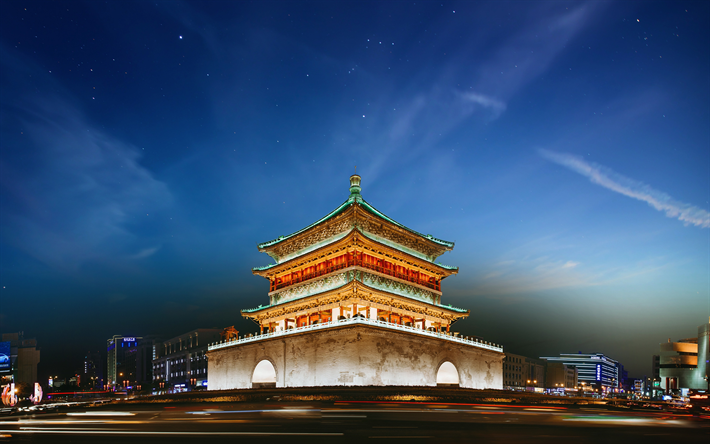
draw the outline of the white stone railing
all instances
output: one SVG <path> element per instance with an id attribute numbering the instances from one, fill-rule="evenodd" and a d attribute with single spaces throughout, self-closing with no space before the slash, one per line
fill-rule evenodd
<path id="1" fill-rule="evenodd" d="M 434 332 L 415 327 L 396 324 L 378 320 L 357 316 L 345 319 L 292 328 L 284 331 L 272 332 L 243 337 L 239 339 L 225 340 L 210 344 L 207 350 L 215 350 L 241 344 L 273 338 L 283 337 L 304 332 L 332 328 L 346 325 L 367 324 L 394 330 L 404 331 L 421 335 L 445 340 L 500 352 L 504 352 L 502 346 L 485 341 L 480 341 L 476 339 L 468 339 L 444 332 Z"/>

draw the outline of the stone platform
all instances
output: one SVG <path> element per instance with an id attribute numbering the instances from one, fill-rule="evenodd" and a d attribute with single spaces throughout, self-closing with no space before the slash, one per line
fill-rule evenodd
<path id="1" fill-rule="evenodd" d="M 239 389 L 257 387 L 270 381 L 277 387 L 362 386 L 436 386 L 440 367 L 449 361 L 455 368 L 459 387 L 481 389 L 503 389 L 502 364 L 504 355 L 501 348 L 495 345 L 383 322 L 357 317 L 295 331 L 289 331 L 211 345 L 208 352 L 208 390 Z M 272 372 L 272 379 L 264 379 L 262 371 L 255 380 L 256 365 Z"/>

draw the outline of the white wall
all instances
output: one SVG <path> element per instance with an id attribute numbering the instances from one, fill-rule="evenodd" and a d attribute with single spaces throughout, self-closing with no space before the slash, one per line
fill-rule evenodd
<path id="1" fill-rule="evenodd" d="M 281 338 L 266 339 L 208 352 L 208 386 L 210 390 L 242 388 L 251 388 L 253 371 L 260 360 L 267 359 L 273 364 L 277 376 L 276 387 L 357 385 L 390 385 L 435 386 L 438 369 L 443 362 L 449 361 L 457 367 L 461 387 L 502 389 L 502 353 L 440 339 L 424 337 L 419 335 L 370 326 L 348 326 L 306 332 Z"/>

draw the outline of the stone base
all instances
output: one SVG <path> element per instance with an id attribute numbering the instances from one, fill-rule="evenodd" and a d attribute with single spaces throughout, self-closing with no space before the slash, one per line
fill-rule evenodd
<path id="1" fill-rule="evenodd" d="M 502 367 L 503 353 L 461 343 L 368 325 L 349 325 L 305 332 L 283 337 L 269 338 L 208 351 L 208 390 L 221 390 L 253 387 L 252 377 L 257 364 L 263 360 L 270 361 L 275 371 L 275 387 L 359 386 L 436 386 L 439 367 L 445 362 L 452 362 L 458 373 L 460 387 L 482 389 L 503 389 Z M 258 387 L 262 380 L 253 384 Z"/>

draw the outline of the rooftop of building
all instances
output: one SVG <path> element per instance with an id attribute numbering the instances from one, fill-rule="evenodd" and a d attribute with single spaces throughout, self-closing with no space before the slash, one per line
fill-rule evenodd
<path id="1" fill-rule="evenodd" d="M 198 328 L 161 342 L 166 343 L 171 343 L 178 342 L 181 340 L 189 339 L 190 337 L 199 336 L 199 334 L 208 335 L 215 335 L 219 336 L 223 329 L 215 327 L 211 328 Z"/>
<path id="2" fill-rule="evenodd" d="M 272 240 L 257 245 L 260 250 L 266 248 L 276 245 L 329 220 L 353 206 L 358 205 L 368 212 L 392 224 L 409 232 L 441 246 L 448 248 L 453 248 L 455 243 L 436 238 L 429 234 L 426 235 L 409 228 L 387 216 L 375 208 L 363 199 L 361 195 L 361 177 L 356 174 L 350 177 L 350 195 L 348 199 L 334 210 L 322 218 L 307 227 L 285 236 L 281 236 Z"/>

